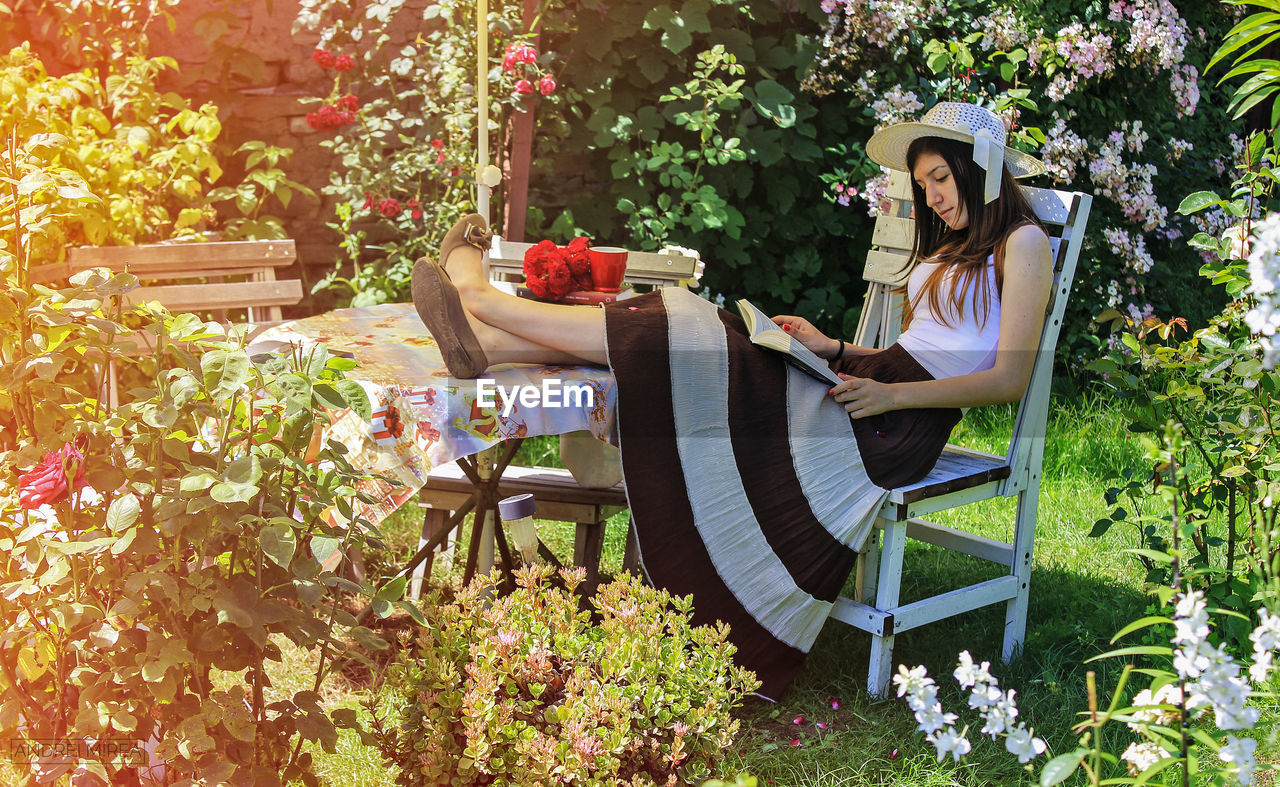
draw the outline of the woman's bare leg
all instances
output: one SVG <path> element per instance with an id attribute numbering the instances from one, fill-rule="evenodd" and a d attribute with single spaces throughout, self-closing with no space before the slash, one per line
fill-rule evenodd
<path id="1" fill-rule="evenodd" d="M 483 327 L 471 324 L 492 363 L 506 362 L 498 359 L 504 351 L 525 355 L 524 363 L 562 363 L 566 361 L 535 356 L 537 347 L 548 348 L 560 359 L 565 353 L 577 362 L 583 361 L 602 366 L 607 365 L 604 316 L 603 309 L 544 303 L 511 296 L 492 287 L 483 273 L 481 252 L 469 246 L 460 246 L 452 251 L 444 262 L 447 273 L 458 290 L 465 309 L 480 322 L 501 330 L 507 337 L 492 334 L 486 339 Z M 524 339 L 528 344 L 520 345 L 510 338 Z M 496 341 L 493 353 L 489 350 L 491 340 Z"/>
<path id="2" fill-rule="evenodd" d="M 578 365 L 595 362 L 588 358 L 572 354 L 544 345 L 533 342 L 525 338 L 484 322 L 472 315 L 468 315 L 468 322 L 474 334 L 484 348 L 486 357 L 491 366 L 509 363 L 517 363 L 551 365 Z"/>

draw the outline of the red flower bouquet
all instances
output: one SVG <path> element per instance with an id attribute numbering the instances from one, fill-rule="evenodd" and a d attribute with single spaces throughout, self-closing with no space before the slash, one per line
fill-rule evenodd
<path id="1" fill-rule="evenodd" d="M 542 241 L 530 248 L 525 254 L 523 268 L 527 287 L 540 299 L 557 301 L 563 299 L 568 293 L 578 290 L 588 290 L 592 288 L 588 249 L 590 242 L 588 238 L 580 237 L 570 242 L 566 247 L 561 248 L 549 240 Z"/>

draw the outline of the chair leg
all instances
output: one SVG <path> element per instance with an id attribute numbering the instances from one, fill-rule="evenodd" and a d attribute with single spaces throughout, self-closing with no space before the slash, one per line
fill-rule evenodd
<path id="1" fill-rule="evenodd" d="M 1029 602 L 1029 588 L 1032 566 L 1033 543 L 1037 519 L 1037 507 L 1039 496 L 1039 479 L 1033 476 L 1027 488 L 1018 494 L 1013 550 L 1014 560 L 1011 574 L 1018 579 L 1016 595 L 1007 602 L 1006 619 L 1002 651 L 1002 660 L 1008 662 L 1020 652 L 1024 641 Z"/>
<path id="2" fill-rule="evenodd" d="M 856 561 L 855 588 L 855 601 L 867 604 L 874 605 L 879 566 L 880 554 L 879 531 L 874 527 L 869 536 L 863 551 L 858 554 Z"/>
<path id="3" fill-rule="evenodd" d="M 889 610 L 897 607 L 899 602 L 901 572 L 906 539 L 906 523 L 885 521 L 878 564 L 876 590 L 876 609 Z M 892 674 L 892 656 L 894 637 L 893 632 L 885 632 L 884 636 L 872 635 L 867 687 L 871 697 L 881 698 L 887 695 Z"/>
<path id="4" fill-rule="evenodd" d="M 638 541 L 635 530 L 634 522 L 629 515 L 627 526 L 627 534 L 624 551 L 622 569 L 634 574 L 638 574 L 640 561 Z"/>
<path id="5" fill-rule="evenodd" d="M 599 582 L 599 565 L 603 546 L 604 524 L 600 522 L 577 522 L 576 526 L 573 564 L 586 568 L 586 577 L 583 586 L 588 594 L 593 593 Z"/>
<path id="6" fill-rule="evenodd" d="M 415 600 L 420 598 L 422 586 L 425 579 L 429 578 L 432 565 L 436 554 L 446 558 L 451 552 L 452 547 L 447 540 L 438 547 L 436 552 L 428 555 L 426 559 L 419 563 L 412 572 L 409 590 L 409 597 Z M 447 526 L 451 513 L 442 509 L 426 508 L 418 542 L 418 549 L 422 548 L 440 529 Z"/>

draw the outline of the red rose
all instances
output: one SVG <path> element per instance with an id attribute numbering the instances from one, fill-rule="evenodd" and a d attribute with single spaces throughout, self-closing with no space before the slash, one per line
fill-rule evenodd
<path id="1" fill-rule="evenodd" d="M 318 48 L 313 51 L 312 57 L 313 61 L 323 69 L 329 69 L 335 67 L 335 58 L 333 54 L 323 49 Z"/>
<path id="2" fill-rule="evenodd" d="M 59 451 L 49 452 L 39 464 L 30 471 L 19 476 L 18 480 L 20 505 L 25 509 L 35 509 L 44 504 L 55 502 L 86 483 L 83 454 L 68 442 Z"/>
<path id="3" fill-rule="evenodd" d="M 333 66 L 336 71 L 341 72 L 348 72 L 354 65 L 354 61 L 352 57 L 345 54 L 336 56 Z"/>
<path id="4" fill-rule="evenodd" d="M 359 108 L 359 103 L 357 97 L 351 94 L 347 94 L 339 99 L 337 103 L 338 107 L 353 112 L 357 111 Z"/>
<path id="5" fill-rule="evenodd" d="M 413 208 L 411 211 L 411 218 L 416 220 L 421 218 L 423 214 L 422 208 Z"/>
<path id="6" fill-rule="evenodd" d="M 576 288 L 574 278 L 566 262 L 562 258 L 549 268 L 548 275 L 548 285 L 555 299 L 559 299 Z"/>
<path id="7" fill-rule="evenodd" d="M 544 96 L 549 95 L 555 91 L 557 85 L 554 79 L 551 75 L 544 75 L 539 83 L 539 92 Z"/>
<path id="8" fill-rule="evenodd" d="M 577 237 L 570 241 L 564 249 L 564 255 L 574 282 L 574 290 L 592 290 L 590 255 L 588 251 L 590 244 L 589 238 Z"/>
<path id="9" fill-rule="evenodd" d="M 524 255 L 523 271 L 526 278 L 526 286 L 538 297 L 544 299 L 557 299 L 563 296 L 563 292 L 556 294 L 550 280 L 551 271 L 557 267 L 565 267 L 562 251 L 552 241 L 544 240 L 533 246 Z"/>
<path id="10" fill-rule="evenodd" d="M 441 150 L 444 148 L 445 144 L 443 139 L 432 139 L 429 144 L 436 150 Z"/>
<path id="11" fill-rule="evenodd" d="M 379 213 L 384 216 L 391 218 L 399 216 L 402 210 L 401 204 L 393 198 L 386 198 L 378 203 L 377 208 Z"/>
<path id="12" fill-rule="evenodd" d="M 531 82 L 525 79 L 521 79 L 516 81 L 514 88 L 515 94 L 525 95 L 534 94 L 534 88 Z"/>

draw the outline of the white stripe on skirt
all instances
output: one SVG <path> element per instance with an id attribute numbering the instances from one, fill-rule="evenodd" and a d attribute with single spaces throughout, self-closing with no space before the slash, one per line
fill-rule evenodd
<path id="1" fill-rule="evenodd" d="M 676 429 L 676 442 L 695 525 L 720 578 L 749 614 L 778 640 L 806 653 L 826 621 L 833 604 L 817 599 L 797 586 L 786 567 L 774 552 L 753 515 L 733 454 L 728 417 L 728 362 L 725 329 L 713 305 L 682 289 L 668 288 L 661 291 L 668 316 L 672 403 Z"/>

